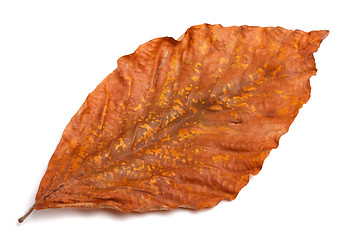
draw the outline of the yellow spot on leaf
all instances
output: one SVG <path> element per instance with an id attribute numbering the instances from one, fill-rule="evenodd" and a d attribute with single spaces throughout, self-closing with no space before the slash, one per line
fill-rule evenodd
<path id="1" fill-rule="evenodd" d="M 199 76 L 194 76 L 193 75 L 192 80 L 196 82 L 197 81 L 199 80 Z"/>
<path id="2" fill-rule="evenodd" d="M 153 137 L 153 135 L 154 129 L 148 124 L 142 124 L 144 125 L 140 126 L 140 128 L 144 128 L 147 130 L 143 133 L 143 137 L 151 137 L 149 138 Z"/>
<path id="3" fill-rule="evenodd" d="M 265 71 L 263 69 L 259 68 L 256 70 L 256 72 L 259 76 L 260 75 L 264 76 L 265 75 Z"/>
<path id="4" fill-rule="evenodd" d="M 181 99 L 177 99 L 173 101 L 178 104 L 183 105 L 180 100 Z"/>
<path id="5" fill-rule="evenodd" d="M 124 142 L 122 138 L 117 139 L 119 140 L 119 145 L 118 143 L 115 147 L 117 151 L 119 148 L 120 147 L 122 147 L 123 150 L 125 150 L 127 146 Z"/>
<path id="6" fill-rule="evenodd" d="M 220 65 L 221 65 L 225 63 L 228 64 L 228 60 L 222 57 L 219 59 L 220 63 L 219 61 Z"/>
<path id="7" fill-rule="evenodd" d="M 282 65 L 278 66 L 273 72 L 273 76 L 274 76 L 279 72 L 281 71 L 282 67 Z"/>
<path id="8" fill-rule="evenodd" d="M 223 109 L 222 106 L 218 105 L 214 105 L 210 107 L 211 110 L 215 110 L 219 111 Z"/>
<path id="9" fill-rule="evenodd" d="M 196 62 L 193 68 L 194 71 L 198 73 L 200 73 L 200 70 L 197 68 L 200 66 L 202 66 L 202 64 L 198 62 L 197 64 Z"/>
<path id="10" fill-rule="evenodd" d="M 184 92 L 184 89 L 182 89 L 177 92 L 177 93 L 179 96 L 183 96 Z"/>
<path id="11" fill-rule="evenodd" d="M 248 86 L 244 86 L 243 89 L 245 91 L 252 91 L 257 89 L 252 85 Z"/>
<path id="12" fill-rule="evenodd" d="M 131 108 L 135 111 L 137 111 L 141 109 L 143 107 L 141 106 L 143 105 L 139 104 L 133 108 Z"/>
<path id="13" fill-rule="evenodd" d="M 181 115 L 185 113 L 186 112 L 182 109 L 181 109 L 179 105 L 175 105 L 177 106 L 173 106 L 173 109 L 179 113 Z"/>
<path id="14" fill-rule="evenodd" d="M 252 73 L 254 74 L 250 74 L 248 75 L 251 80 L 253 81 L 255 79 L 256 73 Z"/>
<path id="15" fill-rule="evenodd" d="M 121 108 L 124 109 L 125 109 L 124 103 L 122 102 L 118 104 L 120 105 L 119 106 L 123 107 Z"/>
<path id="16" fill-rule="evenodd" d="M 212 160 L 215 162 L 213 163 L 221 162 L 225 160 L 228 160 L 228 156 L 226 155 L 216 155 L 212 157 Z"/>
<path id="17" fill-rule="evenodd" d="M 190 86 L 185 87 L 185 89 L 186 91 L 190 91 L 192 89 L 192 85 L 190 83 Z"/>
<path id="18" fill-rule="evenodd" d="M 200 47 L 200 51 L 202 55 L 205 55 L 207 49 L 209 49 L 209 46 L 207 42 L 206 42 Z"/>

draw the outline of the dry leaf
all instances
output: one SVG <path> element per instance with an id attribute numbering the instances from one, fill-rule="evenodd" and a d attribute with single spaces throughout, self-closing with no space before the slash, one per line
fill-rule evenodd
<path id="1" fill-rule="evenodd" d="M 241 189 L 248 183 L 250 174 L 256 175 L 260 171 L 264 160 L 272 149 L 277 147 L 280 137 L 286 132 L 302 106 L 310 97 L 309 78 L 317 72 L 313 55 L 329 31 L 293 31 L 280 28 L 243 27 L 226 27 L 205 24 L 191 27 L 179 40 L 167 37 L 154 39 L 142 45 L 132 54 L 122 57 L 118 61 L 118 68 L 102 81 L 89 96 L 65 129 L 60 142 L 49 163 L 48 168 L 41 182 L 33 209 L 71 207 L 94 208 L 111 208 L 126 212 L 137 211 L 141 212 L 181 207 L 197 209 L 214 206 L 223 199 L 233 200 Z M 28 214 L 18 220 L 23 221 Z"/>

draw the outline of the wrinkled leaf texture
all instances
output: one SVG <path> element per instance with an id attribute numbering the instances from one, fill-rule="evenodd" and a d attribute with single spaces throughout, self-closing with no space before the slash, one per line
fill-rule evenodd
<path id="1" fill-rule="evenodd" d="M 140 46 L 134 53 L 119 58 L 117 69 L 105 78 L 89 96 L 67 126 L 51 159 L 36 196 L 35 209 L 70 207 L 97 208 L 113 208 L 124 212 L 160 210 L 181 207 L 196 209 L 214 206 L 223 199 L 233 200 L 241 189 L 248 183 L 250 174 L 255 175 L 261 170 L 263 162 L 273 148 L 277 148 L 280 137 L 286 132 L 302 106 L 310 98 L 310 87 L 309 78 L 317 72 L 313 55 L 329 31 L 314 31 L 308 32 L 287 30 L 280 27 L 226 27 L 204 24 L 189 28 L 179 40 L 168 37 L 154 39 Z"/>

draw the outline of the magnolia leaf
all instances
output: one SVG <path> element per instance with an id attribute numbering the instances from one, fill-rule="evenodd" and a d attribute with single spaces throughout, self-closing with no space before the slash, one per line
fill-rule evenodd
<path id="1" fill-rule="evenodd" d="M 280 27 L 226 27 L 205 24 L 191 27 L 179 40 L 167 37 L 154 39 L 142 45 L 132 54 L 121 57 L 118 61 L 118 68 L 105 78 L 89 96 L 67 126 L 51 159 L 36 196 L 35 204 L 26 215 L 19 219 L 21 223 L 33 209 L 72 207 L 91 208 L 110 208 L 125 212 L 173 209 L 178 207 L 200 209 L 214 206 L 224 199 L 233 200 L 244 186 L 248 183 L 250 174 L 255 175 L 261 170 L 264 160 L 272 149 L 277 147 L 281 136 L 287 131 L 303 104 L 307 102 L 310 96 L 309 78 L 317 72 L 313 55 L 329 31 L 314 31 L 308 32 L 287 30 Z"/>

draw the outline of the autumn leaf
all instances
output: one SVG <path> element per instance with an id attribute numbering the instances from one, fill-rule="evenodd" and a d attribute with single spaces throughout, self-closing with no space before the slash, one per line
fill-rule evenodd
<path id="1" fill-rule="evenodd" d="M 142 45 L 132 54 L 121 57 L 118 61 L 118 68 L 105 78 L 89 96 L 67 126 L 51 159 L 36 196 L 35 203 L 30 211 L 51 208 L 73 207 L 92 208 L 110 208 L 125 212 L 171 209 L 179 207 L 197 209 L 214 206 L 224 199 L 233 200 L 244 186 L 248 183 L 250 174 L 255 175 L 261 170 L 263 162 L 273 148 L 277 148 L 280 137 L 287 131 L 303 104 L 307 102 L 310 96 L 309 78 L 317 72 L 313 55 L 329 31 L 292 31 L 277 27 L 226 27 L 205 24 L 191 27 L 179 40 L 167 37 L 154 39 Z M 18 221 L 25 219 L 26 215 Z"/>

